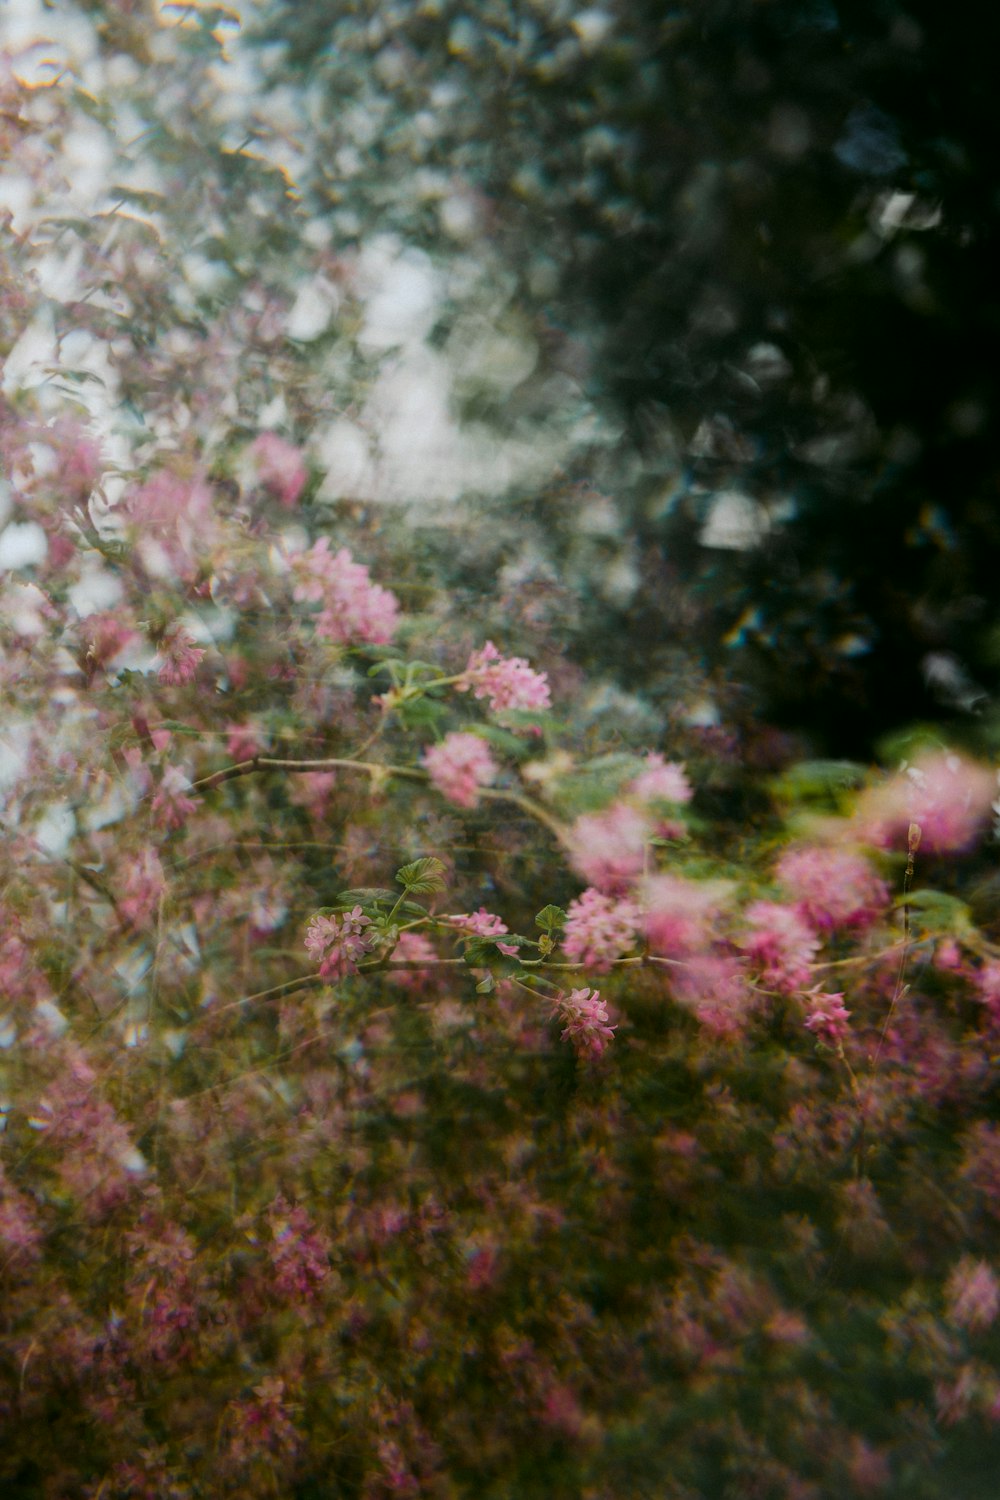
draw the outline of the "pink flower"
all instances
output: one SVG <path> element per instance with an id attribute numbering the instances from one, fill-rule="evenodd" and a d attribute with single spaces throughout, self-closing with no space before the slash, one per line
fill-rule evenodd
<path id="1" fill-rule="evenodd" d="M 638 907 L 631 900 L 617 900 L 589 887 L 568 907 L 563 948 L 568 959 L 584 963 L 598 972 L 607 972 L 615 960 L 631 950 L 635 943 L 641 919 Z"/>
<path id="2" fill-rule="evenodd" d="M 121 652 L 136 638 L 137 632 L 116 615 L 109 613 L 94 613 L 82 620 L 79 627 L 80 636 L 86 647 L 86 670 L 108 667 Z"/>
<path id="3" fill-rule="evenodd" d="M 482 937 L 496 937 L 509 932 L 507 925 L 497 916 L 486 911 L 483 906 L 476 913 L 451 915 L 447 919 L 457 926 L 472 934 Z M 501 942 L 497 944 L 498 951 L 508 956 L 516 956 L 518 949 L 515 944 L 505 944 Z"/>
<path id="4" fill-rule="evenodd" d="M 174 627 L 165 638 L 160 647 L 160 653 L 163 663 L 158 674 L 159 681 L 168 685 L 180 685 L 191 681 L 196 675 L 198 666 L 205 655 L 205 650 L 196 646 L 193 638 L 181 627 Z"/>
<path id="5" fill-rule="evenodd" d="M 989 1265 L 985 1261 L 963 1256 L 947 1281 L 948 1316 L 952 1322 L 971 1331 L 979 1331 L 992 1325 L 1000 1311 L 1000 1284 Z"/>
<path id="6" fill-rule="evenodd" d="M 263 751 L 265 747 L 264 737 L 258 729 L 251 724 L 229 723 L 225 729 L 227 736 L 227 753 L 234 761 L 241 762 L 252 759 Z"/>
<path id="7" fill-rule="evenodd" d="M 665 762 L 663 756 L 657 753 L 651 753 L 646 756 L 646 768 L 628 784 L 628 792 L 643 801 L 662 801 L 680 804 L 690 802 L 693 792 L 682 764 Z"/>
<path id="8" fill-rule="evenodd" d="M 909 825 L 916 824 L 920 831 L 920 846 L 932 853 L 961 851 L 971 845 L 988 819 L 997 784 L 991 771 L 952 751 L 927 754 L 883 784 L 862 794 L 855 814 L 861 837 L 880 846 L 906 846 Z"/>
<path id="9" fill-rule="evenodd" d="M 826 993 L 815 988 L 807 993 L 809 1014 L 803 1025 L 816 1035 L 819 1041 L 832 1048 L 839 1047 L 849 1033 L 848 1021 L 851 1013 L 843 1006 L 844 993 Z"/>
<path id="10" fill-rule="evenodd" d="M 477 701 L 487 696 L 493 712 L 542 710 L 550 707 L 550 692 L 546 673 L 535 672 L 526 660 L 518 657 L 504 658 L 491 641 L 487 641 L 480 650 L 471 654 L 462 680 L 457 685 L 460 691 L 472 690 Z"/>
<path id="11" fill-rule="evenodd" d="M 616 802 L 600 813 L 581 815 L 572 826 L 570 861 L 573 867 L 589 885 L 613 894 L 622 893 L 642 870 L 647 840 L 652 836 L 653 828 L 645 813 L 625 802 Z"/>
<path id="12" fill-rule="evenodd" d="M 499 771 L 487 745 L 479 736 L 461 732 L 451 732 L 440 744 L 428 748 L 421 758 L 433 783 L 444 796 L 461 808 L 474 808 L 478 801 L 478 789 L 493 782 Z"/>
<path id="13" fill-rule="evenodd" d="M 277 1294 L 290 1301 L 300 1303 L 314 1300 L 329 1273 L 330 1244 L 327 1235 L 316 1230 L 305 1208 L 291 1206 L 280 1194 L 269 1207 L 268 1219 L 272 1237 L 270 1256 L 275 1275 L 274 1282 Z"/>
<path id="14" fill-rule="evenodd" d="M 123 916 L 137 926 L 147 922 L 156 909 L 166 885 L 163 869 L 158 854 L 148 847 L 128 860 L 125 870 L 123 892 L 118 899 L 118 907 Z"/>
<path id="15" fill-rule="evenodd" d="M 357 972 L 357 966 L 371 951 L 371 944 L 364 931 L 372 922 L 356 905 L 351 912 L 344 914 L 340 922 L 336 916 L 315 915 L 310 921 L 304 944 L 313 959 L 319 963 L 319 974 L 323 979 L 338 980 Z"/>
<path id="16" fill-rule="evenodd" d="M 164 771 L 158 788 L 152 802 L 153 815 L 158 824 L 168 830 L 177 829 L 183 826 L 188 816 L 197 809 L 197 802 L 186 795 L 192 784 L 187 776 L 176 766 L 168 766 Z"/>
<path id="17" fill-rule="evenodd" d="M 861 927 L 874 922 L 888 906 L 889 892 L 884 882 L 875 875 L 867 861 L 860 855 L 848 850 L 809 844 L 790 849 L 781 856 L 776 867 L 776 877 L 794 899 L 796 909 L 816 930 L 827 931 L 847 927 Z"/>
<path id="18" fill-rule="evenodd" d="M 676 959 L 684 959 L 708 946 L 712 936 L 712 926 L 720 899 L 720 886 L 669 875 L 656 875 L 645 881 L 642 887 L 646 934 L 652 951 L 655 955 Z"/>
<path id="19" fill-rule="evenodd" d="M 746 917 L 753 930 L 743 941 L 743 949 L 752 964 L 760 970 L 760 981 L 764 987 L 788 993 L 796 989 L 804 988 L 811 976 L 810 966 L 819 948 L 819 941 L 812 930 L 794 908 L 771 902 L 757 901 L 746 910 Z"/>
<path id="20" fill-rule="evenodd" d="M 397 625 L 399 609 L 398 602 L 392 593 L 371 582 L 368 567 L 355 563 L 346 547 L 331 555 L 328 537 L 321 537 L 309 551 L 294 559 L 292 567 L 297 579 L 293 597 L 298 601 L 319 602 L 323 607 L 316 621 L 316 632 L 319 637 L 340 643 L 361 642 L 372 644 L 386 644 L 391 640 Z"/>
<path id="21" fill-rule="evenodd" d="M 671 973 L 671 985 L 678 1001 L 692 1010 L 703 1029 L 719 1038 L 730 1040 L 743 1034 L 750 1016 L 754 998 L 738 963 L 729 955 L 695 955 Z"/>
<path id="22" fill-rule="evenodd" d="M 391 959 L 415 963 L 436 961 L 438 956 L 432 944 L 425 934 L 414 931 L 404 931 L 400 935 Z M 426 989 L 432 977 L 431 970 L 407 969 L 388 971 L 386 977 L 389 982 L 416 992 Z"/>
<path id="23" fill-rule="evenodd" d="M 561 1035 L 562 1040 L 569 1040 L 580 1057 L 599 1057 L 613 1038 L 616 1027 L 607 1025 L 609 1018 L 606 1004 L 601 999 L 598 991 L 582 987 L 560 996 L 556 1002 L 552 1014 L 566 1023 Z"/>
<path id="24" fill-rule="evenodd" d="M 307 482 L 308 472 L 298 449 L 276 433 L 268 431 L 260 434 L 251 446 L 250 454 L 260 484 L 274 495 L 287 510 L 296 505 Z"/>

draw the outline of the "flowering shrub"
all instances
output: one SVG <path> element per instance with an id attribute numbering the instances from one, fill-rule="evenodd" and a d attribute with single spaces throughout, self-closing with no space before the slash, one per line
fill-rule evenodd
<path id="1" fill-rule="evenodd" d="M 14 351 L 42 295 L 21 264 L 33 238 L 4 241 L 6 400 L 0 434 L 10 479 L 0 606 L 6 715 L 0 764 L 0 1399 L 2 1492 L 14 1496 L 486 1496 L 700 1497 L 971 1494 L 998 1455 L 1000 1142 L 995 1084 L 1000 958 L 995 912 L 964 896 L 962 857 L 984 831 L 995 775 L 948 751 L 903 781 L 863 771 L 823 811 L 782 791 L 733 850 L 698 801 L 717 767 L 691 734 L 648 749 L 559 694 L 556 646 L 539 666 L 506 644 L 446 640 L 428 582 L 353 509 L 312 493 L 305 433 L 316 388 L 299 395 L 300 445 L 227 396 L 274 373 L 276 290 L 206 316 L 199 359 L 176 324 L 152 354 L 144 326 L 165 293 L 134 223 L 80 252 L 94 324 L 145 417 L 126 446 L 65 409 L 50 381 L 17 384 Z M 54 132 L 60 117 L 4 76 L 4 130 L 29 115 Z M 127 299 L 132 334 L 117 333 L 111 287 Z"/>

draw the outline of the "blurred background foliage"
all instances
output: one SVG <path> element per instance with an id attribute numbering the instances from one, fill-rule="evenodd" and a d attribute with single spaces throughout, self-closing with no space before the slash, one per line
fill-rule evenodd
<path id="1" fill-rule="evenodd" d="M 272 426 L 304 446 L 315 477 L 310 499 L 369 531 L 392 560 L 396 586 L 454 635 L 493 630 L 512 649 L 563 657 L 567 689 L 576 666 L 597 677 L 627 740 L 670 728 L 725 737 L 750 769 L 780 765 L 798 753 L 870 758 L 899 726 L 922 722 L 992 752 L 1000 735 L 994 700 L 1000 642 L 993 587 L 1000 542 L 993 443 L 998 200 L 989 145 L 997 17 L 965 25 L 930 0 L 696 0 L 672 8 L 642 0 L 575 3 L 277 0 L 235 7 L 82 0 L 75 7 L 34 6 L 76 79 L 75 105 L 112 145 L 102 201 L 118 247 L 96 219 L 47 218 L 49 236 L 78 235 L 131 300 L 126 317 L 64 298 L 56 318 L 115 340 L 117 462 L 128 471 L 174 426 L 212 451 L 217 480 L 247 435 Z M 135 275 L 122 282 L 121 246 Z"/>

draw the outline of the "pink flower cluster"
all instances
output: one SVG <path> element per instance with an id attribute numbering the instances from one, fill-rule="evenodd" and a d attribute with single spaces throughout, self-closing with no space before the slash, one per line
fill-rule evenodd
<path id="1" fill-rule="evenodd" d="M 512 710 L 529 711 L 547 709 L 550 705 L 550 692 L 546 673 L 536 673 L 525 659 L 517 657 L 505 658 L 490 640 L 480 650 L 471 654 L 463 678 L 457 685 L 460 691 L 473 691 L 476 700 L 488 698 L 493 712 Z"/>
<path id="2" fill-rule="evenodd" d="M 450 801 L 463 808 L 473 808 L 477 805 L 479 788 L 490 785 L 496 778 L 499 769 L 486 743 L 477 735 L 457 731 L 448 734 L 441 743 L 426 750 L 422 757 L 422 762 L 435 786 Z"/>
<path id="3" fill-rule="evenodd" d="M 662 801 L 684 805 L 692 799 L 693 791 L 682 764 L 667 761 L 659 753 L 649 753 L 645 758 L 645 769 L 628 784 L 628 792 L 642 801 Z"/>
<path id="4" fill-rule="evenodd" d="M 886 909 L 889 903 L 888 888 L 861 855 L 846 849 L 810 845 L 791 848 L 782 855 L 776 867 L 777 879 L 794 898 L 795 910 L 819 931 L 830 931 L 847 927 L 862 927 L 874 922 Z"/>
<path id="5" fill-rule="evenodd" d="M 168 765 L 164 770 L 152 803 L 152 813 L 157 825 L 169 831 L 183 827 L 187 819 L 197 808 L 197 802 L 186 794 L 191 788 L 191 781 L 178 766 Z"/>
<path id="6" fill-rule="evenodd" d="M 632 880 L 642 872 L 646 843 L 654 831 L 644 812 L 624 802 L 616 802 L 601 812 L 581 815 L 572 826 L 570 859 L 573 867 L 589 885 L 614 894 L 624 893 Z"/>
<path id="7" fill-rule="evenodd" d="M 372 943 L 363 930 L 371 924 L 371 919 L 364 914 L 360 906 L 355 906 L 350 913 L 345 913 L 340 921 L 336 916 L 315 915 L 310 921 L 305 940 L 306 950 L 319 965 L 319 974 L 324 979 L 335 981 L 357 972 L 357 966 L 371 951 Z"/>
<path id="8" fill-rule="evenodd" d="M 160 899 L 166 887 L 164 872 L 158 855 L 152 848 L 146 848 L 125 861 L 123 889 L 118 901 L 118 909 L 127 920 L 138 926 L 148 921 L 156 910 Z"/>
<path id="9" fill-rule="evenodd" d="M 270 1256 L 274 1272 L 275 1288 L 280 1296 L 297 1303 L 313 1300 L 329 1273 L 330 1244 L 327 1236 L 317 1230 L 304 1207 L 291 1205 L 280 1194 L 269 1207 L 268 1218 L 272 1239 Z"/>
<path id="10" fill-rule="evenodd" d="M 644 882 L 642 886 L 646 933 L 652 952 L 659 956 L 681 960 L 705 949 L 711 941 L 714 916 L 719 900 L 718 889 L 708 884 L 690 880 L 680 876 L 656 875 Z"/>
<path id="11" fill-rule="evenodd" d="M 988 820 L 996 790 L 996 779 L 989 769 L 951 751 L 925 755 L 880 786 L 867 791 L 859 801 L 856 817 L 861 838 L 883 847 L 906 845 L 908 825 L 915 824 L 919 826 L 921 847 L 931 853 L 960 851 L 971 845 Z"/>
<path id="12" fill-rule="evenodd" d="M 597 973 L 607 972 L 614 961 L 634 947 L 641 920 L 639 909 L 632 900 L 611 898 L 592 887 L 570 903 L 567 914 L 563 947 L 568 960 L 585 963 Z"/>
<path id="13" fill-rule="evenodd" d="M 471 934 L 482 937 L 497 937 L 507 933 L 509 929 L 499 916 L 488 912 L 482 906 L 477 912 L 470 914 L 455 914 L 448 918 L 455 926 Z M 497 943 L 498 950 L 508 956 L 515 956 L 518 950 L 516 945 Z"/>
<path id="14" fill-rule="evenodd" d="M 948 1279 L 946 1290 L 949 1317 L 952 1322 L 971 1331 L 979 1331 L 992 1325 L 1000 1312 L 1000 1284 L 987 1262 L 964 1255 Z"/>
<path id="15" fill-rule="evenodd" d="M 555 1003 L 553 1015 L 565 1023 L 560 1039 L 570 1041 L 580 1057 L 597 1057 L 602 1055 L 617 1028 L 608 1024 L 609 1018 L 606 1004 L 601 999 L 598 991 L 582 987 L 560 996 Z"/>
<path id="16" fill-rule="evenodd" d="M 805 987 L 811 977 L 811 965 L 819 948 L 819 941 L 812 929 L 794 908 L 769 901 L 757 901 L 747 908 L 746 917 L 752 930 L 743 941 L 743 949 L 752 964 L 760 970 L 760 983 L 766 988 L 788 993 Z"/>
<path id="17" fill-rule="evenodd" d="M 342 547 L 335 555 L 330 552 L 329 538 L 323 536 L 308 551 L 294 559 L 292 565 L 296 580 L 293 597 L 298 602 L 318 602 L 323 606 L 316 620 L 317 636 L 339 643 L 385 644 L 391 641 L 398 622 L 399 606 L 393 593 L 371 582 L 368 568 L 354 561 L 348 549 Z"/>
<path id="18" fill-rule="evenodd" d="M 162 663 L 158 673 L 158 680 L 165 685 L 183 685 L 193 680 L 197 673 L 198 666 L 206 654 L 204 649 L 196 646 L 193 637 L 178 625 L 168 633 L 160 647 Z"/>
<path id="19" fill-rule="evenodd" d="M 298 449 L 278 434 L 268 431 L 260 434 L 251 446 L 250 456 L 259 484 L 277 498 L 284 508 L 291 509 L 296 505 L 307 482 L 308 472 Z"/>
<path id="20" fill-rule="evenodd" d="M 814 988 L 808 994 L 809 1014 L 803 1025 L 817 1036 L 817 1040 L 833 1048 L 840 1046 L 849 1033 L 848 1021 L 851 1013 L 843 1005 L 844 993 L 828 993 Z"/>

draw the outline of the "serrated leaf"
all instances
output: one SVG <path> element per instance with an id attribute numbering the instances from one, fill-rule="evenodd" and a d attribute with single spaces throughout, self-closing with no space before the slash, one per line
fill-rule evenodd
<path id="1" fill-rule="evenodd" d="M 552 932 L 560 928 L 565 924 L 566 914 L 565 910 L 553 904 L 549 904 L 536 915 L 535 920 L 537 926 L 546 932 Z"/>
<path id="2" fill-rule="evenodd" d="M 396 873 L 395 878 L 408 892 L 427 894 L 445 889 L 446 883 L 444 877 L 446 867 L 443 862 L 435 857 L 424 857 L 402 867 Z"/>

